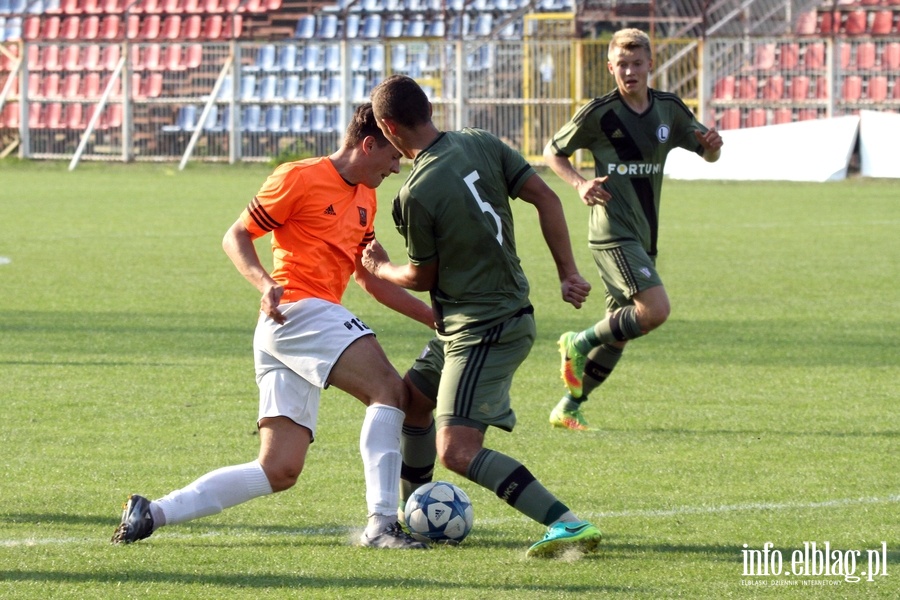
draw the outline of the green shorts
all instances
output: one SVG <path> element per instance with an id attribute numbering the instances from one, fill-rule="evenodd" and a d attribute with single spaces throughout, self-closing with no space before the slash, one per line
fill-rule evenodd
<path id="1" fill-rule="evenodd" d="M 514 373 L 528 355 L 537 335 L 533 314 L 527 313 L 512 318 L 483 332 L 472 334 L 464 332 L 446 341 L 433 338 L 408 372 L 409 377 L 419 390 L 436 403 L 435 418 L 437 428 L 448 425 L 462 425 L 476 428 L 484 432 L 490 425 L 511 432 L 516 422 L 515 414 L 511 407 L 510 390 Z"/>
<path id="2" fill-rule="evenodd" d="M 655 267 L 655 258 L 649 256 L 639 242 L 623 242 L 620 246 L 604 249 L 592 249 L 592 254 L 606 289 L 606 305 L 609 312 L 621 307 L 633 304 L 632 297 L 639 292 L 653 287 L 664 285 Z"/>

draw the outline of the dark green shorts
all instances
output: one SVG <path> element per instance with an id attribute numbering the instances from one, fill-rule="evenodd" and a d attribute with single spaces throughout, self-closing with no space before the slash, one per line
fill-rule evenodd
<path id="1" fill-rule="evenodd" d="M 462 333 L 445 342 L 436 338 L 431 341 L 409 371 L 410 379 L 422 393 L 436 401 L 435 419 L 437 428 L 447 425 L 465 425 L 485 431 L 490 425 L 511 432 L 517 419 L 511 407 L 510 390 L 514 373 L 528 355 L 535 339 L 536 332 L 533 314 L 523 314 L 477 334 Z"/>
<path id="2" fill-rule="evenodd" d="M 606 289 L 606 305 L 609 312 L 618 308 L 633 304 L 632 297 L 639 292 L 663 284 L 655 266 L 655 258 L 649 256 L 639 242 L 623 242 L 620 246 L 606 249 L 592 249 L 592 254 Z"/>

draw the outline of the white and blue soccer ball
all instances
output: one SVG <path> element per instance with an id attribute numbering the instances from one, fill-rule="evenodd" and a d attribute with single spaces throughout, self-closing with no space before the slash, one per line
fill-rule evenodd
<path id="1" fill-rule="evenodd" d="M 424 485 L 415 490 L 407 501 L 404 512 L 406 524 L 412 536 L 421 541 L 457 544 L 463 541 L 472 529 L 473 523 L 473 510 L 471 502 L 466 493 L 454 484 L 443 481 L 436 481 Z"/>

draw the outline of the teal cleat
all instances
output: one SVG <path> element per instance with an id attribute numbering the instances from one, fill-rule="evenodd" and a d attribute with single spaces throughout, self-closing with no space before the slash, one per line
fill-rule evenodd
<path id="1" fill-rule="evenodd" d="M 595 552 L 599 546 L 602 536 L 601 532 L 597 527 L 586 521 L 576 522 L 559 522 L 549 528 L 543 539 L 537 542 L 530 547 L 526 554 L 529 557 L 553 558 L 561 554 L 570 548 L 579 550 L 583 553 Z"/>

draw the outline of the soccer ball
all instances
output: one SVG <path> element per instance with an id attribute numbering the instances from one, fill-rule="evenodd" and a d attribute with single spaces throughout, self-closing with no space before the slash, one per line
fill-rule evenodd
<path id="1" fill-rule="evenodd" d="M 473 525 L 473 509 L 467 494 L 451 482 L 435 481 L 424 485 L 415 490 L 408 500 L 405 507 L 405 520 L 410 533 L 418 540 L 427 542 L 431 541 L 444 543 L 459 544 L 469 533 Z"/>

